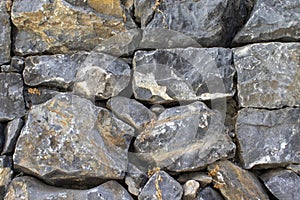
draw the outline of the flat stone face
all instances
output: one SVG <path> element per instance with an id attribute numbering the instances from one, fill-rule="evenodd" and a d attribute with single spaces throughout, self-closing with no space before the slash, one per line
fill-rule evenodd
<path id="1" fill-rule="evenodd" d="M 14 49 L 17 54 L 24 55 L 46 52 L 57 53 L 64 53 L 81 50 L 92 50 L 100 42 L 116 34 L 126 30 L 126 26 L 125 21 L 128 21 L 125 16 L 124 10 L 119 0 L 96 0 L 82 1 L 60 0 L 49 1 L 47 0 L 17 0 L 13 2 L 11 18 L 18 31 L 16 35 Z M 108 8 L 114 8 L 109 11 Z"/>
<path id="2" fill-rule="evenodd" d="M 88 54 L 86 53 L 77 53 L 75 54 L 64 54 L 37 56 L 31 56 L 26 58 L 25 63 L 25 68 L 23 72 L 24 81 L 26 85 L 33 86 L 42 85 L 58 87 L 63 88 L 68 88 L 71 84 L 75 82 L 77 70 L 79 69 L 80 64 L 84 61 Z"/>
<path id="3" fill-rule="evenodd" d="M 233 85 L 233 78 L 235 74 L 235 69 L 231 66 L 232 58 L 231 50 L 222 48 L 189 48 L 185 49 L 179 49 L 159 50 L 147 52 L 145 51 L 137 51 L 134 57 L 133 64 L 134 73 L 133 76 L 133 90 L 135 98 L 153 103 L 158 103 L 189 100 L 207 100 L 233 96 L 234 92 Z"/>
<path id="4" fill-rule="evenodd" d="M 21 117 L 25 115 L 25 106 L 23 98 L 23 83 L 22 78 L 20 74 L 12 73 L 0 73 L 0 121 L 6 121 Z"/>
<path id="5" fill-rule="evenodd" d="M 242 47 L 234 50 L 234 61 L 238 76 L 238 94 L 240 105 L 244 107 L 277 108 L 288 106 L 300 106 L 300 57 L 299 59 L 300 51 L 300 44 L 296 43 L 263 43 L 261 44 L 255 44 Z"/>
<path id="6" fill-rule="evenodd" d="M 157 166 L 161 168 L 165 168 L 172 171 L 177 171 L 177 172 L 194 170 L 199 168 L 203 168 L 207 165 L 221 158 L 229 158 L 234 155 L 235 147 L 234 143 L 230 140 L 229 136 L 224 133 L 223 126 L 220 121 L 219 115 L 208 108 L 202 102 L 196 102 L 191 104 L 167 109 L 159 115 L 158 119 L 149 125 L 142 133 L 138 135 L 134 143 L 134 147 L 139 154 L 147 158 L 152 158 Z"/>
<path id="7" fill-rule="evenodd" d="M 300 163 L 300 151 L 299 147 L 300 135 L 300 108 L 287 108 L 279 110 L 275 110 L 271 111 L 267 110 L 246 108 L 239 111 L 237 120 L 236 131 L 238 141 L 240 149 L 238 152 L 243 164 L 244 168 L 249 169 L 255 166 L 259 166 L 260 165 L 273 167 L 285 165 L 289 163 Z"/>
<path id="8" fill-rule="evenodd" d="M 2 155 L 5 154 L 12 154 L 14 151 L 14 149 L 22 127 L 23 127 L 24 121 L 24 120 L 20 118 L 17 118 L 7 123 L 4 133 L 5 138 L 5 142 L 3 148 Z"/>
<path id="9" fill-rule="evenodd" d="M 128 193 L 121 185 L 114 181 L 110 181 L 96 187 L 90 189 L 82 190 L 66 189 L 47 185 L 40 181 L 32 177 L 26 176 L 18 177 L 12 180 L 11 184 L 9 186 L 5 199 L 8 200 L 34 199 L 46 200 L 51 199 L 61 199 L 72 200 L 70 199 L 79 200 L 91 200 L 95 199 L 102 200 L 113 199 L 117 199 L 132 200 L 132 197 Z"/>
<path id="10" fill-rule="evenodd" d="M 296 41 L 300 39 L 300 2 L 296 0 L 257 0 L 251 14 L 247 22 L 234 38 L 234 43 L 239 44 L 252 43 L 256 42 L 273 41 L 275 40 L 280 41 Z"/>
<path id="11" fill-rule="evenodd" d="M 203 46 L 209 47 L 214 46 L 225 46 L 229 44 L 234 35 L 237 28 L 243 25 L 243 22 L 248 13 L 251 6 L 247 1 L 241 1 L 237 2 L 233 0 L 188 0 L 174 3 L 174 0 L 169 0 L 159 1 L 159 3 L 155 5 L 154 0 L 150 4 L 143 1 L 138 1 L 141 8 L 137 9 L 137 16 L 141 18 L 142 25 L 151 19 L 153 10 L 155 10 L 153 18 L 146 27 L 146 29 L 157 28 L 162 28 L 169 29 L 183 33 L 194 38 Z"/>
<path id="12" fill-rule="evenodd" d="M 223 196 L 227 199 L 233 200 L 248 199 L 254 199 L 267 200 L 269 199 L 260 182 L 254 175 L 247 171 L 241 168 L 226 160 L 227 161 L 219 161 L 209 166 L 208 165 L 209 174 L 213 177 L 214 181 L 214 187 L 219 189 Z"/>
<path id="13" fill-rule="evenodd" d="M 10 61 L 11 42 L 11 36 L 10 17 L 7 9 L 9 5 L 7 0 L 2 0 L 0 3 L 0 28 L 1 26 L 0 33 L 0 65 L 4 63 L 6 63 Z"/>
<path id="14" fill-rule="evenodd" d="M 158 200 L 165 199 L 180 200 L 183 194 L 183 189 L 181 185 L 165 172 L 163 171 L 158 171 L 153 174 L 146 184 L 138 197 L 139 200 Z"/>
<path id="15" fill-rule="evenodd" d="M 300 185 L 300 177 L 295 173 L 289 170 L 274 170 L 264 174 L 260 177 L 263 181 L 265 185 L 272 194 L 279 200 L 287 200 L 287 199 L 291 200 L 295 200 L 299 199 L 300 193 L 299 187 Z"/>
<path id="16" fill-rule="evenodd" d="M 36 176 L 51 184 L 68 185 L 70 188 L 74 183 L 83 184 L 86 186 L 94 186 L 107 179 L 123 179 L 127 166 L 127 156 L 129 144 L 134 133 L 134 129 L 123 122 L 113 117 L 109 111 L 103 108 L 94 106 L 90 101 L 71 94 L 60 94 L 43 104 L 37 105 L 30 110 L 26 123 L 19 137 L 14 155 L 14 166 L 15 170 Z"/>
<path id="17" fill-rule="evenodd" d="M 129 65 L 123 60 L 117 57 L 102 53 L 96 52 L 91 52 L 86 58 L 84 62 L 81 65 L 76 75 L 76 81 L 73 86 L 73 91 L 74 93 L 92 100 L 97 99 L 108 99 L 119 94 L 121 91 L 127 87 L 130 81 L 131 75 L 131 70 Z"/>

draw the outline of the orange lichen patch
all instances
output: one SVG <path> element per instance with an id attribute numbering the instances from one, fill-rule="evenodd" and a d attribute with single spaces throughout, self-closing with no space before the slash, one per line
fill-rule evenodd
<path id="1" fill-rule="evenodd" d="M 160 170 L 160 169 L 161 168 L 158 167 L 154 168 L 151 170 L 152 169 L 148 170 L 148 177 L 150 177 L 157 172 L 161 171 Z"/>
<path id="2" fill-rule="evenodd" d="M 162 192 L 159 185 L 160 184 L 158 183 L 163 181 L 162 177 L 158 174 L 157 174 L 155 182 L 156 194 L 156 195 L 159 200 L 162 200 Z"/>
<path id="3" fill-rule="evenodd" d="M 40 96 L 41 95 L 40 90 L 39 90 L 36 88 L 28 88 L 28 93 L 33 94 L 35 94 Z"/>
<path id="4" fill-rule="evenodd" d="M 219 182 L 215 180 L 213 180 L 214 184 L 213 187 L 217 189 L 219 189 L 227 184 L 220 182 Z"/>
<path id="5" fill-rule="evenodd" d="M 216 176 L 217 176 L 218 172 L 220 169 L 220 168 L 217 164 L 214 169 L 211 170 L 208 174 L 208 175 L 213 177 Z"/>
<path id="6" fill-rule="evenodd" d="M 123 10 L 121 5 L 121 1 L 119 0 L 89 0 L 88 3 L 90 6 L 98 12 L 104 14 L 110 15 L 116 17 L 123 17 Z"/>

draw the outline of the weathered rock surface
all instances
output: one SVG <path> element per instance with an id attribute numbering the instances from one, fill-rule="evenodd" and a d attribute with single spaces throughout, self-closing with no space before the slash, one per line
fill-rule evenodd
<path id="1" fill-rule="evenodd" d="M 23 72 L 24 81 L 27 85 L 31 86 L 35 86 L 42 85 L 51 86 L 63 88 L 68 88 L 71 84 L 75 82 L 77 70 L 79 69 L 80 64 L 84 61 L 88 54 L 83 52 L 82 53 L 70 54 L 45 55 L 41 56 L 31 56 L 26 58 L 25 63 L 25 68 Z"/>
<path id="2" fill-rule="evenodd" d="M 21 117 L 25 115 L 25 106 L 23 98 L 23 84 L 22 77 L 20 74 L 12 73 L 0 73 L 0 122 L 2 121 L 6 121 Z"/>
<path id="3" fill-rule="evenodd" d="M 273 41 L 299 41 L 300 37 L 300 2 L 292 0 L 257 0 L 253 9 L 251 15 L 247 22 L 234 38 L 234 44 L 241 44 L 258 42 Z"/>
<path id="4" fill-rule="evenodd" d="M 299 199 L 300 193 L 300 177 L 295 173 L 289 170 L 274 170 L 260 176 L 266 186 L 273 195 L 279 200 L 287 200 L 287 199 L 291 200 L 295 200 Z"/>
<path id="5" fill-rule="evenodd" d="M 280 108 L 286 106 L 300 106 L 300 69 L 299 65 L 300 61 L 299 54 L 300 56 L 300 44 L 296 43 L 279 43 L 275 42 L 273 43 L 267 43 L 248 45 L 234 50 L 234 61 L 237 72 L 239 97 L 240 105 L 244 107 Z"/>
<path id="6" fill-rule="evenodd" d="M 153 158 L 157 166 L 161 168 L 165 168 L 172 171 L 189 171 L 204 167 L 209 164 L 219 159 L 232 157 L 234 155 L 235 147 L 234 143 L 230 139 L 228 135 L 224 134 L 223 125 L 220 121 L 220 116 L 215 112 L 206 107 L 206 105 L 200 102 L 197 102 L 184 106 L 175 107 L 167 109 L 159 115 L 158 119 L 152 123 L 139 135 L 137 137 L 134 143 L 135 149 L 141 156 Z"/>
<path id="7" fill-rule="evenodd" d="M 186 49 L 179 49 L 159 50 L 147 52 L 145 51 L 140 51 L 136 52 L 133 62 L 134 71 L 133 78 L 133 90 L 135 98 L 148 101 L 154 103 L 158 103 L 174 101 L 191 100 L 207 100 L 231 96 L 235 93 L 233 86 L 233 78 L 235 74 L 235 70 L 231 64 L 232 60 L 232 55 L 231 50 L 222 48 L 188 48 Z"/>
<path id="8" fill-rule="evenodd" d="M 34 105 L 37 105 L 43 103 L 52 98 L 56 95 L 60 93 L 60 92 L 57 91 L 52 89 L 42 88 L 25 88 L 24 93 L 24 98 L 26 106 L 26 107 L 30 108 Z"/>
<path id="9" fill-rule="evenodd" d="M 12 167 L 12 162 L 10 157 L 6 156 L 0 156 L 0 199 L 2 200 L 6 192 L 8 185 L 10 182 L 13 174 Z"/>
<path id="10" fill-rule="evenodd" d="M 190 173 L 184 173 L 179 176 L 177 180 L 178 181 L 181 183 L 183 183 L 189 180 L 195 180 L 199 182 L 201 187 L 201 188 L 205 188 L 204 187 L 212 182 L 212 177 L 203 172 L 192 172 Z"/>
<path id="11" fill-rule="evenodd" d="M 107 179 L 123 179 L 127 166 L 127 156 L 129 144 L 134 133 L 134 129 L 128 125 L 112 116 L 110 112 L 103 108 L 94 106 L 90 101 L 71 94 L 58 94 L 52 99 L 43 104 L 37 105 L 30 110 L 26 123 L 19 137 L 14 155 L 14 166 L 15 170 L 36 176 L 51 184 L 58 185 L 65 185 L 70 186 L 83 183 L 85 187 L 94 186 Z"/>
<path id="12" fill-rule="evenodd" d="M 283 166 L 289 163 L 300 163 L 300 150 L 299 146 L 300 136 L 300 108 L 287 108 L 279 110 L 272 110 L 274 111 L 267 110 L 246 108 L 239 111 L 237 120 L 236 131 L 240 150 L 238 152 L 243 164 L 244 168 L 249 169 L 256 166 L 262 165 L 262 167 L 270 167 Z"/>
<path id="13" fill-rule="evenodd" d="M 84 1 L 62 0 L 46 1 L 32 0 L 14 0 L 12 8 L 12 20 L 18 31 L 15 37 L 15 53 L 23 55 L 46 52 L 57 53 L 66 53 L 81 50 L 91 50 L 102 41 L 114 35 L 127 30 L 125 21 L 130 22 L 129 15 L 125 16 L 125 11 L 119 0 L 92 0 Z"/>
<path id="14" fill-rule="evenodd" d="M 214 180 L 214 187 L 219 189 L 223 196 L 227 199 L 233 200 L 248 199 L 256 199 L 265 200 L 269 199 L 267 195 L 259 181 L 254 175 L 247 171 L 241 168 L 226 160 L 227 161 L 220 161 L 208 166 L 209 174 L 213 176 Z"/>
<path id="15" fill-rule="evenodd" d="M 86 58 L 84 62 L 81 65 L 76 75 L 76 81 L 73 87 L 73 92 L 79 95 L 93 100 L 96 98 L 103 99 L 107 99 L 114 96 L 118 95 L 129 84 L 131 76 L 131 70 L 129 65 L 125 61 L 114 56 L 97 52 L 91 52 Z"/>
<path id="16" fill-rule="evenodd" d="M 200 187 L 200 186 L 199 182 L 198 182 L 194 180 L 188 180 L 183 186 L 183 192 L 184 190 L 183 198 L 184 200 L 188 200 L 193 199 L 196 197 L 198 190 Z"/>
<path id="17" fill-rule="evenodd" d="M 251 5 L 250 1 L 218 0 L 202 1 L 204 0 L 188 0 L 174 3 L 173 0 L 156 1 L 152 0 L 151 4 L 145 1 L 136 1 L 141 7 L 137 9 L 137 19 L 141 18 L 142 26 L 149 22 L 145 29 L 158 28 L 162 28 L 169 29 L 183 33 L 194 38 L 203 46 L 225 46 L 229 44 L 234 36 L 236 29 L 243 25 L 243 23 L 252 5 Z M 154 13 L 153 19 L 150 21 L 153 11 Z"/>
<path id="18" fill-rule="evenodd" d="M 20 57 L 15 56 L 11 58 L 11 64 L 9 65 L 2 65 L 0 68 L 1 71 L 4 72 L 13 72 L 22 73 L 22 72 L 24 68 L 24 60 Z"/>
<path id="19" fill-rule="evenodd" d="M 183 190 L 181 185 L 165 172 L 163 171 L 158 171 L 153 174 L 150 178 L 146 184 L 138 197 L 139 200 L 158 200 L 165 199 L 180 200 L 183 194 Z"/>
<path id="20" fill-rule="evenodd" d="M 156 117 L 154 113 L 152 112 L 146 107 L 141 103 L 133 99 L 131 99 L 124 97 L 118 96 L 110 99 L 107 104 L 107 107 L 110 108 L 115 115 L 138 130 L 141 131 L 152 121 L 154 121 Z"/>
<path id="21" fill-rule="evenodd" d="M 5 139 L 5 143 L 2 151 L 2 155 L 7 154 L 12 154 L 14 151 L 14 149 L 22 127 L 23 127 L 24 122 L 21 118 L 17 118 L 7 123 L 4 133 Z"/>
<path id="22" fill-rule="evenodd" d="M 10 61 L 11 41 L 11 36 L 10 17 L 8 12 L 9 6 L 9 1 L 7 0 L 2 0 L 0 3 L 0 28 L 1 26 L 0 33 L 0 65 L 6 63 Z"/>
<path id="23" fill-rule="evenodd" d="M 110 181 L 96 187 L 89 189 L 85 190 L 81 190 L 67 189 L 55 187 L 47 185 L 36 179 L 32 177 L 26 176 L 18 177 L 12 180 L 11 184 L 10 184 L 6 195 L 4 200 L 19 200 L 24 199 L 33 200 L 37 199 L 42 200 L 55 199 L 78 200 L 100 200 L 117 199 L 132 200 L 132 197 L 128 193 L 121 185 L 114 181 Z"/>
<path id="24" fill-rule="evenodd" d="M 197 195 L 197 198 L 194 200 L 224 200 L 224 198 L 216 191 L 210 187 L 206 187 L 203 189 L 201 189 Z"/>

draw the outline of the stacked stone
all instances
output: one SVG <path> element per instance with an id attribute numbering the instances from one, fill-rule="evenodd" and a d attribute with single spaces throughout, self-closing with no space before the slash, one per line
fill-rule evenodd
<path id="1" fill-rule="evenodd" d="M 40 199 L 116 200 L 120 199 L 197 200 L 217 200 L 264 199 L 297 200 L 300 194 L 300 2 L 291 0 L 185 0 L 29 0 L 2 0 L 0 6 L 0 120 L 0 199 L 10 200 L 21 199 L 33 200 Z"/>

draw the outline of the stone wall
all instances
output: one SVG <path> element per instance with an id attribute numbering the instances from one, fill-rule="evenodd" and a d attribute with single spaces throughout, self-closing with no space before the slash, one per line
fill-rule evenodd
<path id="1" fill-rule="evenodd" d="M 0 7 L 0 199 L 11 200 L 69 199 L 86 200 L 154 199 L 163 200 L 242 200 L 266 199 L 297 200 L 300 195 L 300 1 L 295 0 L 86 0 L 1 0 Z"/>

